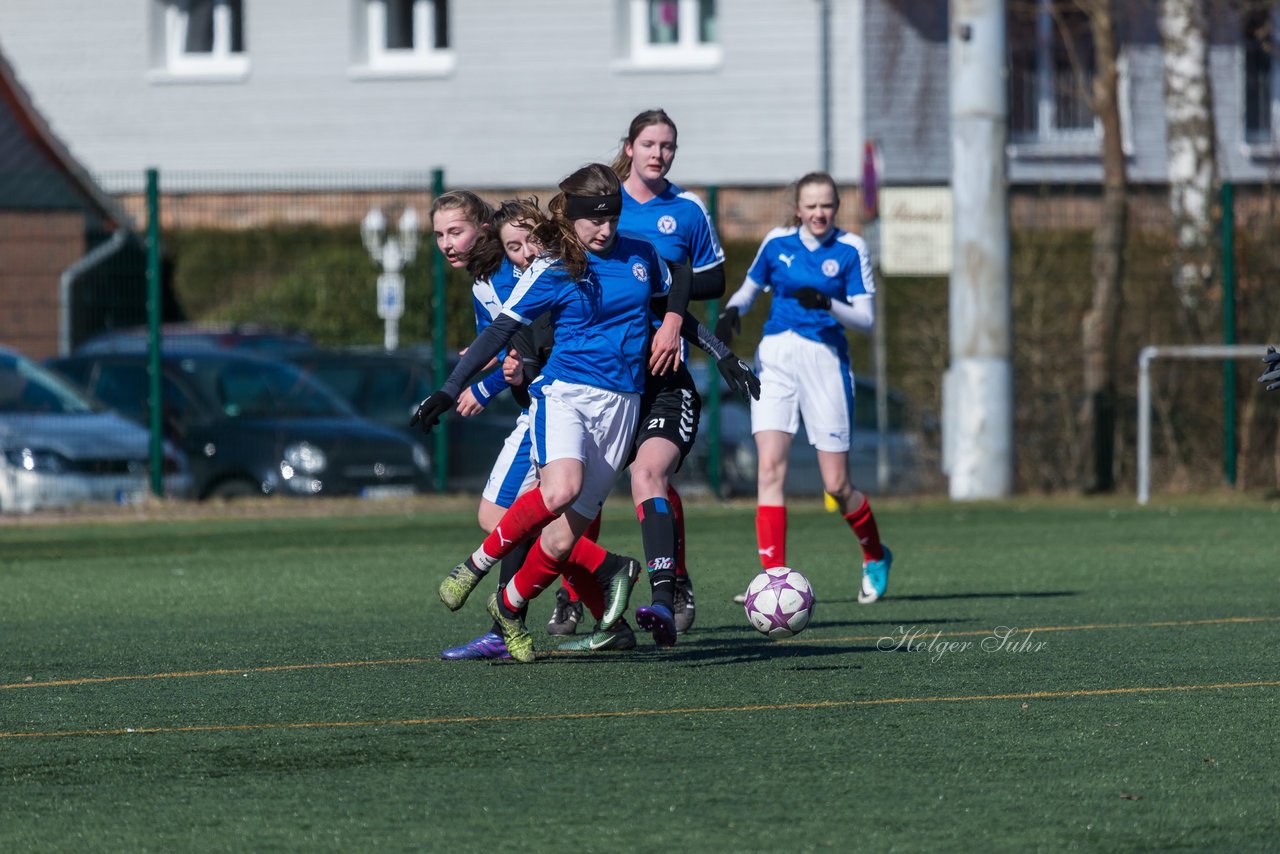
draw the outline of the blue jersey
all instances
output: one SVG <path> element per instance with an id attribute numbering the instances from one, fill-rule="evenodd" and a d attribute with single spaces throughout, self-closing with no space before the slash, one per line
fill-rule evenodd
<path id="1" fill-rule="evenodd" d="M 642 393 L 647 369 L 649 323 L 652 316 L 649 303 L 652 297 L 666 294 L 670 287 L 670 272 L 654 246 L 647 241 L 619 234 L 609 254 L 603 258 L 588 252 L 588 269 L 582 280 L 573 280 L 557 260 L 541 257 L 520 277 L 502 311 L 525 325 L 549 311 L 556 344 L 540 376 L 530 388 L 534 394 L 545 383 L 558 380 L 624 393 Z"/>
<path id="2" fill-rule="evenodd" d="M 483 332 L 500 313 L 503 304 L 509 296 L 518 278 L 514 265 L 505 257 L 498 271 L 486 279 L 477 279 L 473 284 L 473 307 L 475 314 L 477 333 Z M 508 386 L 500 365 L 470 387 L 480 405 L 487 406 L 494 396 L 505 390 Z"/>
<path id="3" fill-rule="evenodd" d="M 619 224 L 620 231 L 646 239 L 656 247 L 664 260 L 689 265 L 695 273 L 710 269 L 724 262 L 725 255 L 712 226 L 708 212 L 699 197 L 669 182 L 663 193 L 644 203 L 637 202 L 628 192 L 624 184 L 622 189 L 623 207 Z"/>
<path id="4" fill-rule="evenodd" d="M 769 316 L 763 328 L 764 336 L 790 330 L 801 336 L 831 346 L 847 360 L 848 347 L 844 329 L 829 312 L 812 310 L 802 307 L 793 295 L 799 288 L 812 287 L 834 300 L 846 301 L 855 296 L 874 294 L 874 282 L 865 245 L 858 236 L 835 228 L 812 250 L 801 241 L 799 227 L 775 228 L 765 238 L 747 274 L 750 279 L 772 291 L 773 297 Z"/>

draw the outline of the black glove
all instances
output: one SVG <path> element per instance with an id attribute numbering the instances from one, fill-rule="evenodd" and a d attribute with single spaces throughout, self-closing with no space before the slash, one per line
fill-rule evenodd
<path id="1" fill-rule="evenodd" d="M 749 366 L 733 353 L 718 360 L 717 366 L 722 376 L 731 389 L 741 395 L 744 400 L 751 399 L 759 400 L 760 391 L 760 383 L 759 379 Z"/>
<path id="2" fill-rule="evenodd" d="M 793 295 L 803 308 L 810 309 L 830 310 L 832 303 L 831 298 L 812 287 L 804 287 L 795 291 Z"/>
<path id="3" fill-rule="evenodd" d="M 739 309 L 735 307 L 729 307 L 720 314 L 714 329 L 715 336 L 726 344 L 729 344 L 736 333 L 740 332 L 741 324 Z"/>
<path id="4" fill-rule="evenodd" d="M 1266 387 L 1267 392 L 1280 388 L 1280 354 L 1274 346 L 1269 346 L 1266 354 L 1263 359 L 1268 369 L 1258 379 L 1259 382 L 1269 383 Z"/>
<path id="5" fill-rule="evenodd" d="M 436 391 L 422 401 L 409 422 L 410 426 L 420 425 L 423 433 L 429 433 L 440 420 L 444 413 L 451 409 L 455 403 L 455 399 L 442 391 Z"/>

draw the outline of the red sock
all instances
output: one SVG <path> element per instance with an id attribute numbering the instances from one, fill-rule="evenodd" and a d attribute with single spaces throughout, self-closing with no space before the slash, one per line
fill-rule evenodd
<path id="1" fill-rule="evenodd" d="M 513 503 L 473 556 L 478 568 L 486 570 L 515 548 L 522 541 L 537 534 L 559 514 L 553 513 L 546 507 L 539 488 L 534 488 L 520 496 Z M 481 556 L 489 562 L 487 566 L 479 566 L 482 562 Z"/>
<path id="2" fill-rule="evenodd" d="M 868 501 L 865 498 L 860 507 L 844 517 L 857 538 L 861 547 L 865 561 L 876 561 L 883 558 L 883 551 L 878 532 L 878 528 Z"/>
<path id="3" fill-rule="evenodd" d="M 592 574 L 601 566 L 608 553 L 596 543 L 583 537 L 578 540 L 566 562 L 562 567 L 564 586 L 574 594 L 580 597 L 583 604 L 598 621 L 604 614 L 604 601 L 603 592 Z"/>
<path id="4" fill-rule="evenodd" d="M 578 542 L 588 541 L 593 544 L 598 542 L 601 525 L 601 515 L 598 514 L 588 527 Z M 562 577 L 562 586 L 568 595 L 569 601 L 573 602 L 581 599 L 573 579 L 579 574 L 567 572 Z M 593 572 L 599 565 L 598 561 L 586 569 Z M 578 546 L 575 543 L 575 553 L 570 555 L 570 562 L 574 561 Z M 602 561 L 604 552 L 602 549 L 600 558 Z M 601 614 L 594 614 L 598 619 Z"/>
<path id="5" fill-rule="evenodd" d="M 685 556 L 685 524 L 682 501 L 678 493 L 673 485 L 669 485 L 667 495 L 671 510 L 675 527 L 676 537 L 675 571 L 677 576 L 687 576 Z"/>
<path id="6" fill-rule="evenodd" d="M 762 566 L 767 569 L 786 565 L 785 560 L 787 519 L 785 506 L 773 506 L 759 505 L 757 511 L 756 524 L 759 554 Z"/>
<path id="7" fill-rule="evenodd" d="M 512 613 L 519 612 L 527 603 L 552 584 L 559 577 L 562 562 L 552 557 L 545 552 L 539 537 L 532 547 L 524 563 L 502 591 L 502 604 Z"/>

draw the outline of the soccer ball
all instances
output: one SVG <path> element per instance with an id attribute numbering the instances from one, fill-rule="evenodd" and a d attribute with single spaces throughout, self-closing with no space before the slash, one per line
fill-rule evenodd
<path id="1" fill-rule="evenodd" d="M 796 570 L 786 567 L 776 567 L 762 570 L 752 581 L 747 590 L 745 604 L 746 616 L 753 627 L 772 638 L 788 637 L 797 634 L 806 627 L 812 615 L 815 602 L 812 588 L 805 576 Z"/>

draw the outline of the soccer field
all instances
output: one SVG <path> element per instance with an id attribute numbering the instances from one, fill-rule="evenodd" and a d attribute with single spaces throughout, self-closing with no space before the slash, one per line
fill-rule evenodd
<path id="1" fill-rule="evenodd" d="M 1273 850 L 1280 838 L 1280 675 L 1275 640 L 1280 623 L 1280 515 L 1276 504 L 1189 502 L 1139 509 L 1122 500 L 965 505 L 882 501 L 876 505 L 882 534 L 896 557 L 887 600 L 858 606 L 852 536 L 840 518 L 812 505 L 791 510 L 789 562 L 809 576 L 819 600 L 812 624 L 797 638 L 772 642 L 752 630 L 731 598 L 755 575 L 754 507 L 689 503 L 689 560 L 697 591 L 698 622 L 673 650 L 656 650 L 644 634 L 635 653 L 558 654 L 544 628 L 553 597 L 535 601 L 530 620 L 541 657 L 531 665 L 439 661 L 439 651 L 487 627 L 480 594 L 454 615 L 436 600 L 437 581 L 479 541 L 471 504 L 414 504 L 400 514 L 362 515 L 358 504 L 331 518 L 225 518 L 0 528 L 0 850 L 196 850 L 685 851 L 1145 849 Z M 602 542 L 613 550 L 640 554 L 639 527 L 621 502 L 607 510 Z"/>

